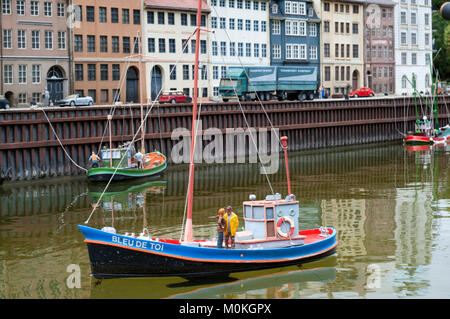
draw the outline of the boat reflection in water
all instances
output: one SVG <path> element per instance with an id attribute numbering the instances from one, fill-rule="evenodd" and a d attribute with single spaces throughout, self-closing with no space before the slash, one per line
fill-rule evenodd
<path id="1" fill-rule="evenodd" d="M 148 181 L 139 184 L 128 182 L 118 183 L 110 185 L 107 191 L 102 196 L 104 185 L 90 184 L 88 188 L 88 194 L 92 199 L 92 206 L 103 209 L 105 211 L 128 211 L 144 207 L 145 194 L 159 194 L 163 193 L 167 186 L 167 181 L 161 180 L 154 180 Z"/>
<path id="2" fill-rule="evenodd" d="M 173 277 L 122 278 L 118 279 L 102 280 L 91 279 L 91 291 L 90 298 L 145 298 L 194 299 L 250 299 L 257 298 L 270 299 L 303 298 L 307 297 L 314 298 L 327 298 L 329 283 L 336 281 L 336 256 L 330 256 L 319 261 L 309 264 L 307 269 L 302 266 L 281 267 L 277 269 L 252 271 L 243 273 L 235 273 L 227 277 L 216 278 L 207 276 L 202 279 L 198 278 L 189 280 Z"/>

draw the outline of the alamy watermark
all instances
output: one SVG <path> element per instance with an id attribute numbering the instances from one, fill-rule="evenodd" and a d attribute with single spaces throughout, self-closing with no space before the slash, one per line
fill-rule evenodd
<path id="1" fill-rule="evenodd" d="M 216 128 L 209 128 L 203 131 L 201 123 L 199 121 L 197 130 L 194 153 L 194 163 L 244 163 L 248 160 L 249 163 L 261 163 L 260 174 L 276 174 L 279 168 L 279 154 L 280 150 L 279 131 L 277 128 L 268 129 L 264 128 L 250 128 L 246 129 L 240 128 L 227 128 L 223 130 Z M 172 131 L 171 138 L 174 141 L 178 141 L 173 147 L 171 153 L 171 158 L 173 162 L 177 164 L 190 162 L 191 138 L 191 131 L 185 128 L 178 128 Z"/>
<path id="2" fill-rule="evenodd" d="M 69 289 L 77 288 L 81 288 L 81 270 L 79 265 L 75 264 L 71 264 L 67 266 L 66 271 L 71 274 L 67 277 L 66 282 L 66 284 Z"/>

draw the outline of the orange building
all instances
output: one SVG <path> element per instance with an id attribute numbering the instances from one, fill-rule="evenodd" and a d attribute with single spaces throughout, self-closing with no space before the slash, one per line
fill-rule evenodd
<path id="1" fill-rule="evenodd" d="M 140 37 L 142 33 L 142 6 L 140 0 L 100 0 L 96 1 L 80 0 L 74 0 L 73 4 L 75 8 L 74 14 L 75 18 L 73 34 L 74 92 L 84 96 L 90 95 L 93 99 L 95 104 L 112 104 L 118 101 L 125 103 L 141 103 L 141 88 L 143 92 L 142 98 L 145 103 L 145 63 L 140 63 Z M 144 81 L 140 82 L 141 77 Z"/>

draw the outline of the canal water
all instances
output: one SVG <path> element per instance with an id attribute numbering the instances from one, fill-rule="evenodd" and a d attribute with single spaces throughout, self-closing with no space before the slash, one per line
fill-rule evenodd
<path id="1" fill-rule="evenodd" d="M 187 166 L 171 166 L 160 180 L 113 184 L 99 201 L 103 187 L 91 184 L 84 178 L 58 178 L 27 182 L 6 183 L 0 187 L 0 298 L 76 298 L 213 298 L 217 299 L 276 298 L 450 298 L 450 278 L 447 274 L 450 261 L 450 196 L 449 173 L 450 147 L 419 150 L 411 150 L 400 144 L 389 143 L 290 153 L 290 170 L 293 190 L 301 205 L 299 223 L 302 229 L 332 224 L 337 230 L 339 243 L 336 254 L 310 264 L 231 274 L 228 279 L 192 281 L 176 277 L 113 279 L 99 281 L 91 277 L 87 248 L 77 226 L 89 218 L 89 225 L 94 227 L 113 226 L 120 232 L 139 233 L 146 225 L 153 237 L 178 239 L 181 233 L 187 185 Z M 196 238 L 216 237 L 215 216 L 218 208 L 231 205 L 239 216 L 242 225 L 242 203 L 252 193 L 260 199 L 271 192 L 269 184 L 256 163 L 198 165 L 196 169 L 194 216 L 194 234 Z M 280 157 L 280 170 L 269 178 L 274 191 L 286 196 L 287 188 L 283 162 Z"/>

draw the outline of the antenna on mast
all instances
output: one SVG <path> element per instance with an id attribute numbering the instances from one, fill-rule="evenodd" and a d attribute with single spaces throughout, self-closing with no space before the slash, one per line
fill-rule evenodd
<path id="1" fill-rule="evenodd" d="M 288 191 L 288 195 L 290 195 L 292 194 L 291 189 L 290 179 L 288 162 L 287 149 L 287 142 L 288 138 L 287 136 L 283 136 L 280 138 L 284 151 L 285 159 L 285 163 L 287 179 Z"/>

